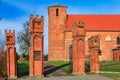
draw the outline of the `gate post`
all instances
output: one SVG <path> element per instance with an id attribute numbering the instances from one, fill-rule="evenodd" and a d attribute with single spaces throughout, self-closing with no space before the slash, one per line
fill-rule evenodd
<path id="1" fill-rule="evenodd" d="M 43 31 L 44 23 L 44 17 L 42 16 L 39 18 L 38 14 L 34 19 L 34 17 L 32 14 L 30 17 L 30 30 L 31 40 L 30 55 L 30 64 L 29 68 L 30 66 L 29 71 L 29 76 L 42 76 L 43 72 L 43 68 L 44 70 L 43 65 L 43 33 L 44 29 Z"/>
<path id="2" fill-rule="evenodd" d="M 88 43 L 90 55 L 90 71 L 95 73 L 99 73 L 100 66 L 99 65 L 99 53 L 100 41 L 100 37 L 98 36 L 93 36 L 88 39 Z"/>
<path id="3" fill-rule="evenodd" d="M 72 59 L 73 57 L 72 61 L 73 59 L 73 74 L 84 74 L 85 72 L 85 37 L 86 33 L 84 27 L 84 23 L 79 21 L 77 21 L 73 23 L 72 35 L 73 39 L 73 52 L 72 57 L 73 55 Z"/>
<path id="4" fill-rule="evenodd" d="M 11 30 L 7 31 L 8 30 L 5 30 L 5 34 L 6 46 L 7 60 L 7 76 L 10 78 L 17 78 L 17 63 L 16 54 L 15 41 L 15 31 L 14 29 L 12 33 Z"/>

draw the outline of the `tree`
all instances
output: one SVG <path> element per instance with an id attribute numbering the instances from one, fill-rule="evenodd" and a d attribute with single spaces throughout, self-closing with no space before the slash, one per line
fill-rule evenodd
<path id="1" fill-rule="evenodd" d="M 5 43 L 4 39 L 0 39 L 0 52 L 3 53 L 5 52 Z M 0 37 L 1 35 L 1 30 L 0 32 Z"/>
<path id="2" fill-rule="evenodd" d="M 5 51 L 5 41 L 1 40 L 0 41 L 0 52 L 4 53 Z"/>
<path id="3" fill-rule="evenodd" d="M 23 29 L 19 32 L 18 33 L 17 37 L 17 41 L 20 46 L 20 51 L 25 54 L 28 55 L 29 54 L 30 42 L 30 31 L 29 22 L 27 20 L 23 25 Z"/>

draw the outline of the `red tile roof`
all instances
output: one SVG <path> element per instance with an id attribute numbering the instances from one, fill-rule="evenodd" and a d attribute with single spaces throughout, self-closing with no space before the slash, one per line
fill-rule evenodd
<path id="1" fill-rule="evenodd" d="M 72 30 L 72 26 L 73 22 L 77 20 L 81 21 L 85 23 L 85 29 L 88 30 L 120 30 L 120 15 L 68 15 L 67 21 L 67 25 L 66 30 Z"/>

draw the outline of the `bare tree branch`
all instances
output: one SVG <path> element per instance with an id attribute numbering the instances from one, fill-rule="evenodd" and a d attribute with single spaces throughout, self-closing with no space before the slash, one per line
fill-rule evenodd
<path id="1" fill-rule="evenodd" d="M 20 51 L 25 54 L 28 55 L 29 54 L 30 40 L 30 34 L 29 29 L 30 31 L 29 26 L 29 22 L 25 21 L 27 22 L 23 24 L 23 29 L 18 33 L 17 38 L 17 42 L 20 46 Z"/>

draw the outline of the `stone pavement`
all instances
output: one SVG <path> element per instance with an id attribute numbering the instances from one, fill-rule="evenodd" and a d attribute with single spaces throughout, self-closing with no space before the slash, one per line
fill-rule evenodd
<path id="1" fill-rule="evenodd" d="M 65 70 L 61 69 L 63 67 L 68 65 L 70 64 L 64 64 L 58 67 L 56 67 L 52 65 L 48 62 L 44 62 L 44 75 L 45 77 L 58 76 L 66 76 L 71 75 L 69 73 L 71 72 L 69 70 Z"/>
<path id="2" fill-rule="evenodd" d="M 94 75 L 83 75 L 69 76 L 62 76 L 48 77 L 27 77 L 25 78 L 26 77 L 16 79 L 19 80 L 112 80 L 114 79 L 107 78 L 103 76 L 97 75 L 98 74 Z"/>

